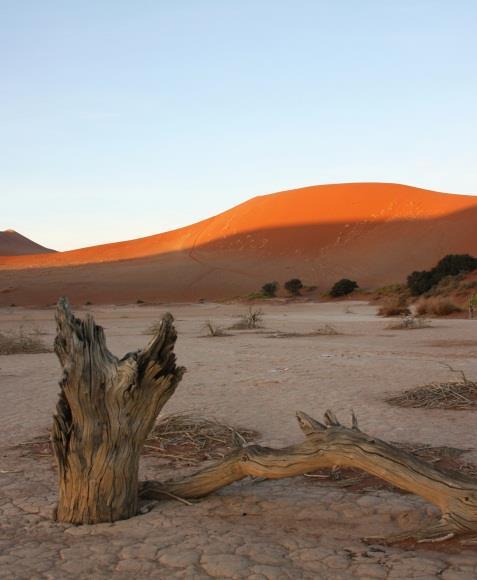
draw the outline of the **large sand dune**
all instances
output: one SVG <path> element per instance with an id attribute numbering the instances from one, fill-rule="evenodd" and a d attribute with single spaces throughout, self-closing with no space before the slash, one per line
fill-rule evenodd
<path id="1" fill-rule="evenodd" d="M 396 184 L 358 183 L 310 187 L 257 197 L 217 216 L 184 228 L 140 239 L 51 254 L 0 257 L 0 304 L 44 304 L 56 301 L 59 294 L 67 294 L 73 301 L 128 302 L 137 300 L 185 300 L 231 298 L 259 289 L 264 282 L 271 280 L 283 281 L 298 276 L 307 284 L 326 290 L 338 278 L 351 277 L 364 286 L 376 286 L 403 280 L 411 270 L 428 268 L 447 253 L 477 253 L 477 197 L 446 194 Z"/>

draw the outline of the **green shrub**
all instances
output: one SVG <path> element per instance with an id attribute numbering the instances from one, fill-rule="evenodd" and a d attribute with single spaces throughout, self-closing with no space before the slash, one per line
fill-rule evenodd
<path id="1" fill-rule="evenodd" d="M 270 282 L 266 282 L 262 287 L 262 292 L 264 296 L 269 297 L 275 297 L 279 286 L 278 282 L 274 281 Z"/>
<path id="2" fill-rule="evenodd" d="M 477 269 L 477 259 L 467 254 L 449 254 L 440 260 L 435 267 L 428 271 L 416 271 L 411 273 L 407 279 L 407 284 L 411 294 L 416 296 L 421 295 L 427 292 L 434 286 L 438 284 L 445 278 L 449 276 L 456 276 L 462 273 L 472 271 Z"/>
<path id="3" fill-rule="evenodd" d="M 357 282 L 349 279 L 343 278 L 334 284 L 329 294 L 334 297 L 338 297 L 347 295 L 351 293 L 358 288 Z"/>
<path id="4" fill-rule="evenodd" d="M 303 287 L 303 284 L 301 280 L 297 278 L 295 278 L 288 280 L 284 285 L 285 289 L 293 296 L 298 296 L 300 295 L 300 291 Z"/>

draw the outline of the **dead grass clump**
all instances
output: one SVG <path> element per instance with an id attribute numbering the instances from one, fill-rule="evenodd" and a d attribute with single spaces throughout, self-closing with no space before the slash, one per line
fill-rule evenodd
<path id="1" fill-rule="evenodd" d="M 146 441 L 144 448 L 144 454 L 154 455 L 172 462 L 180 462 L 192 465 L 206 460 L 222 458 L 227 453 L 233 449 L 241 447 L 257 438 L 259 434 L 250 430 L 238 429 L 211 419 L 206 418 L 189 413 L 179 413 L 164 417 L 159 420 L 151 434 Z"/>
<path id="2" fill-rule="evenodd" d="M 385 399 L 386 402 L 395 406 L 417 408 L 426 408 L 431 409 L 436 408 L 461 410 L 477 408 L 477 382 L 467 380 L 462 372 L 463 379 L 459 381 L 453 381 L 441 383 L 433 383 L 406 390 L 398 395 L 394 395 Z"/>
<path id="3" fill-rule="evenodd" d="M 206 418 L 189 413 L 179 413 L 166 416 L 159 420 L 145 443 L 143 453 L 149 456 L 154 456 L 163 459 L 165 463 L 174 463 L 181 462 L 182 464 L 195 465 L 203 461 L 220 459 L 230 451 L 256 440 L 259 435 L 256 431 L 235 428 L 212 419 Z M 22 449 L 22 456 L 47 457 L 52 457 L 51 439 L 48 432 L 27 442 L 18 444 L 17 447 Z"/>
<path id="4" fill-rule="evenodd" d="M 145 335 L 157 335 L 159 332 L 161 328 L 162 322 L 160 321 L 156 321 L 152 323 L 151 324 L 151 325 L 144 330 L 143 333 Z"/>
<path id="5" fill-rule="evenodd" d="M 410 309 L 405 305 L 401 305 L 396 301 L 387 302 L 380 307 L 377 312 L 378 316 L 388 317 L 399 316 L 409 316 L 411 313 Z"/>
<path id="6" fill-rule="evenodd" d="M 240 330 L 262 328 L 263 312 L 261 309 L 255 309 L 251 307 L 246 313 L 241 315 L 239 321 L 230 327 L 231 329 Z"/>
<path id="7" fill-rule="evenodd" d="M 433 298 L 421 298 L 416 304 L 416 313 L 421 316 L 423 315 L 446 316 L 461 311 L 462 309 L 448 298 L 441 298 L 435 297 Z"/>
<path id="8" fill-rule="evenodd" d="M 305 333 L 291 332 L 283 332 L 279 331 L 269 334 L 267 338 L 288 338 L 303 337 L 326 336 L 333 336 L 341 334 L 335 327 L 331 325 L 326 324 L 313 331 Z"/>
<path id="9" fill-rule="evenodd" d="M 408 315 L 402 317 L 399 322 L 390 324 L 387 328 L 394 330 L 409 330 L 416 329 L 429 328 L 431 325 L 430 321 L 425 318 L 421 316 L 416 316 Z"/>
<path id="10" fill-rule="evenodd" d="M 32 335 L 27 335 L 21 327 L 18 332 L 0 333 L 0 355 L 23 354 L 30 354 L 47 353 L 53 351 L 38 337 L 41 333 L 37 331 Z"/>
<path id="11" fill-rule="evenodd" d="M 222 327 L 218 325 L 212 320 L 207 320 L 204 324 L 203 328 L 206 333 L 206 336 L 211 337 L 219 337 L 230 336 Z"/>

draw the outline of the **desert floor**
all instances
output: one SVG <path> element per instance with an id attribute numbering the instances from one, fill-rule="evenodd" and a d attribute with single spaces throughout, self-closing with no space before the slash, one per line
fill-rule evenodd
<path id="1" fill-rule="evenodd" d="M 420 578 L 467 579 L 477 578 L 477 552 L 469 549 L 445 549 L 434 544 L 412 549 L 363 544 L 362 536 L 385 535 L 415 527 L 437 512 L 418 497 L 386 491 L 355 492 L 303 478 L 256 482 L 245 480 L 188 507 L 173 500 L 161 502 L 146 514 L 118 523 L 75 527 L 50 521 L 56 497 L 56 473 L 50 457 L 39 457 L 27 452 L 28 446 L 20 445 L 38 437 L 46 437 L 57 397 L 60 368 L 54 354 L 25 354 L 0 357 L 0 485 L 0 577 L 5 578 L 245 578 L 256 579 L 303 578 Z M 110 349 L 118 356 L 142 346 L 149 340 L 142 332 L 167 309 L 174 314 L 179 334 L 177 349 L 178 361 L 189 370 L 164 412 L 193 411 L 238 426 L 259 430 L 261 443 L 280 447 L 302 438 L 293 413 L 298 409 L 318 418 L 330 407 L 346 423 L 353 408 L 364 431 L 388 440 L 470 448 L 466 459 L 477 462 L 477 435 L 474 411 L 403 409 L 389 406 L 383 399 L 388 394 L 430 382 L 459 379 L 442 362 L 464 371 L 469 378 L 477 378 L 477 320 L 435 320 L 430 328 L 408 331 L 387 329 L 389 322 L 375 316 L 376 309 L 362 302 L 317 303 L 264 305 L 264 328 L 257 331 L 231 331 L 232 337 L 204 338 L 203 325 L 209 318 L 227 328 L 247 309 L 242 305 L 204 304 L 114 307 L 88 307 L 106 330 Z M 40 329 L 46 342 L 51 343 L 55 334 L 54 309 L 4 308 L 0 310 L 0 331 Z M 273 331 L 308 333 L 331 323 L 341 334 L 328 336 L 273 338 Z M 155 458 L 146 457 L 142 466 L 142 477 L 166 478 Z"/>

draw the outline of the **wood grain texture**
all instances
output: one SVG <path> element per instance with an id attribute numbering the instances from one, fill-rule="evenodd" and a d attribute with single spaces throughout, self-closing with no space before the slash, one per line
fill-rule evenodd
<path id="1" fill-rule="evenodd" d="M 60 299 L 56 315 L 57 327 L 55 351 L 63 368 L 63 374 L 60 384 L 61 390 L 53 422 L 52 441 L 59 472 L 59 498 L 56 514 L 57 521 L 76 523 L 110 522 L 131 517 L 138 512 L 138 475 L 139 457 L 145 440 L 163 406 L 174 392 L 185 370 L 177 366 L 173 349 L 177 337 L 171 314 L 164 315 L 157 334 L 145 349 L 127 354 L 120 360 L 108 350 L 103 330 L 89 314 L 81 321 L 73 315 L 66 299 Z"/>
<path id="2" fill-rule="evenodd" d="M 253 445 L 234 451 L 221 461 L 190 476 L 165 483 L 150 481 L 141 483 L 141 496 L 150 499 L 159 499 L 165 494 L 172 494 L 184 498 L 202 497 L 246 476 L 257 476 L 271 479 L 295 476 L 329 467 L 346 467 L 359 468 L 400 488 L 420 496 L 437 506 L 442 512 L 441 519 L 427 527 L 387 539 L 388 542 L 410 539 L 421 541 L 437 541 L 460 535 L 475 535 L 477 531 L 477 481 L 460 473 L 441 470 L 409 453 L 360 431 L 354 414 L 351 428 L 343 427 L 331 411 L 326 411 L 324 424 L 319 422 L 302 412 L 296 414 L 305 437 L 304 442 L 281 449 L 274 449 Z"/>

